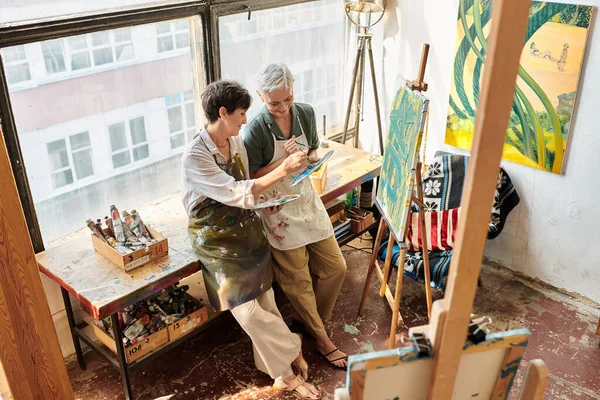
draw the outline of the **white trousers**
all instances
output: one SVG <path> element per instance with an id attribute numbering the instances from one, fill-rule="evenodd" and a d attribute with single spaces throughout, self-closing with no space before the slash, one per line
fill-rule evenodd
<path id="1" fill-rule="evenodd" d="M 272 378 L 292 376 L 291 363 L 297 358 L 301 350 L 301 341 L 298 335 L 291 332 L 285 323 L 276 305 L 273 290 L 270 289 L 255 299 L 247 302 L 230 310 L 242 328 L 251 338 L 253 345 L 255 365 L 261 371 L 268 374 Z"/>

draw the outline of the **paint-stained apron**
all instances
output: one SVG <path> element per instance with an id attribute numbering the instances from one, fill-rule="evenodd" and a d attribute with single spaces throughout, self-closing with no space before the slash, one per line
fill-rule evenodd
<path id="1" fill-rule="evenodd" d="M 293 195 L 297 194 L 301 196 L 299 200 L 286 204 L 277 214 L 269 215 L 262 211 L 261 215 L 270 244 L 278 250 L 285 250 L 294 249 L 329 238 L 333 235 L 333 228 L 325 207 L 308 178 L 294 186 L 290 185 L 295 176 L 289 176 L 268 188 L 275 194 L 280 191 L 284 195 Z M 274 142 L 274 155 L 269 165 L 286 156 L 285 146 L 286 140 L 280 140 L 271 132 Z M 308 149 L 308 142 L 303 132 L 299 135 L 295 131 L 296 141 L 304 144 Z"/>
<path id="2" fill-rule="evenodd" d="M 197 206 L 189 217 L 188 232 L 194 250 L 203 265 L 203 277 L 210 302 L 216 310 L 223 311 L 237 306 L 254 299 L 271 288 L 273 278 L 271 264 L 271 255 L 269 243 L 264 233 L 260 219 L 255 211 L 225 205 L 208 198 Z M 237 181 L 247 179 L 245 168 L 239 155 L 235 154 L 229 164 L 218 165 Z"/>

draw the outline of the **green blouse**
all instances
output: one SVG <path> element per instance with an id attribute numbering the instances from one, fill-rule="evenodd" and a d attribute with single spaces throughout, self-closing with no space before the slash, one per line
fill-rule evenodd
<path id="1" fill-rule="evenodd" d="M 258 169 L 267 165 L 271 162 L 274 154 L 274 136 L 278 139 L 284 140 L 286 139 L 266 107 L 264 105 L 261 112 L 246 125 L 243 139 L 248 155 L 250 173 L 255 173 Z M 310 105 L 302 103 L 293 103 L 291 107 L 292 119 L 292 135 L 298 137 L 304 133 L 311 150 L 319 148 L 319 140 L 316 125 L 316 119 L 314 110 Z"/>

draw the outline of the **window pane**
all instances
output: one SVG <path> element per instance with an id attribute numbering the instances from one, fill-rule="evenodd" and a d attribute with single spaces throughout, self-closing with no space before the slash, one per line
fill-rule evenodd
<path id="1" fill-rule="evenodd" d="M 56 189 L 69 184 L 73 183 L 73 177 L 72 172 L 70 169 L 63 171 L 52 174 L 52 178 L 53 186 Z"/>
<path id="2" fill-rule="evenodd" d="M 94 171 L 92 161 L 92 149 L 87 149 L 85 150 L 77 151 L 72 154 L 75 171 L 77 179 L 82 179 L 89 176 L 93 175 Z"/>
<path id="3" fill-rule="evenodd" d="M 123 42 L 131 41 L 131 32 L 129 28 L 123 28 L 115 30 L 114 34 L 116 43 Z"/>
<path id="4" fill-rule="evenodd" d="M 309 102 L 314 109 L 318 119 L 322 122 L 322 116 L 326 115 L 329 129 L 336 125 L 343 126 L 342 118 L 344 103 L 339 97 L 316 97 L 317 93 L 323 93 L 322 89 L 326 89 L 328 84 L 342 88 L 346 56 L 345 30 L 347 19 L 339 0 L 322 0 L 251 12 L 253 18 L 248 22 L 247 12 L 220 17 L 218 21 L 219 25 L 220 61 L 222 78 L 240 80 L 253 96 L 254 100 L 247 116 L 251 121 L 263 104 L 256 93 L 256 81 L 254 72 L 268 62 L 282 62 L 288 65 L 296 80 L 295 91 L 297 101 Z M 322 77 L 324 69 L 332 68 L 333 80 L 329 81 Z M 258 32 L 257 25 L 266 27 Z"/>
<path id="5" fill-rule="evenodd" d="M 173 49 L 173 37 L 171 36 L 168 36 L 164 37 L 159 37 L 157 40 L 158 48 L 158 52 L 161 52 L 168 51 Z"/>
<path id="6" fill-rule="evenodd" d="M 67 153 L 65 140 L 61 139 L 47 144 L 47 150 L 50 160 L 52 170 L 60 169 L 69 166 L 68 154 Z"/>
<path id="7" fill-rule="evenodd" d="M 175 39 L 176 37 L 176 47 L 179 48 L 183 48 L 189 46 L 189 36 L 187 32 L 183 33 L 180 33 L 176 34 Z"/>
<path id="8" fill-rule="evenodd" d="M 175 149 L 176 148 L 184 145 L 185 143 L 185 137 L 183 133 L 179 134 L 177 134 L 171 137 L 170 139 L 171 149 Z"/>
<path id="9" fill-rule="evenodd" d="M 5 62 L 12 62 L 26 59 L 24 46 L 22 45 L 18 45 L 20 46 L 15 46 L 3 49 L 2 50 L 2 55 L 3 57 Z"/>
<path id="10" fill-rule="evenodd" d="M 196 130 L 195 129 L 191 129 L 187 131 L 187 141 L 190 142 L 194 138 L 196 134 Z"/>
<path id="11" fill-rule="evenodd" d="M 120 153 L 114 154 L 112 156 L 112 160 L 113 166 L 114 168 L 118 168 L 126 165 L 131 163 L 130 155 L 128 150 Z"/>
<path id="12" fill-rule="evenodd" d="M 61 39 L 56 40 L 48 41 L 42 43 L 42 48 L 46 70 L 48 74 L 56 73 L 66 71 L 64 57 L 63 40 Z"/>
<path id="13" fill-rule="evenodd" d="M 94 60 L 96 66 L 101 65 L 114 62 L 113 61 L 113 57 L 112 50 L 111 48 L 106 48 L 102 49 L 97 49 L 93 51 L 94 55 Z"/>
<path id="14" fill-rule="evenodd" d="M 109 45 L 110 43 L 109 35 L 107 31 L 103 31 L 105 32 L 95 32 L 91 34 L 92 42 L 92 46 L 96 46 Z"/>
<path id="15" fill-rule="evenodd" d="M 156 30 L 157 34 L 162 34 L 169 33 L 171 30 L 171 23 L 169 22 L 162 22 L 157 24 L 156 25 Z"/>
<path id="16" fill-rule="evenodd" d="M 181 93 L 179 93 L 175 94 L 169 95 L 165 97 L 166 105 L 168 107 L 178 104 L 179 104 L 182 102 L 182 98 Z"/>
<path id="17" fill-rule="evenodd" d="M 124 123 L 123 122 L 116 124 L 109 126 L 109 131 L 111 147 L 112 151 L 114 152 L 128 147 L 127 138 L 126 140 L 125 132 Z"/>
<path id="18" fill-rule="evenodd" d="M 71 151 L 74 151 L 88 147 L 92 146 L 91 145 L 89 134 L 88 132 L 85 132 L 70 136 L 70 139 Z"/>
<path id="19" fill-rule="evenodd" d="M 183 130 L 183 119 L 181 107 L 174 107 L 167 110 L 168 115 L 169 125 L 169 132 L 175 132 Z"/>
<path id="20" fill-rule="evenodd" d="M 191 58 L 188 49 L 157 54 L 157 24 L 153 23 L 116 31 L 106 30 L 111 44 L 92 48 L 92 35 L 62 38 L 66 70 L 56 74 L 47 74 L 43 60 L 45 55 L 58 53 L 60 41 L 43 41 L 47 46 L 37 43 L 25 45 L 24 59 L 11 65 L 30 63 L 32 84 L 8 89 L 36 212 L 46 247 L 77 230 L 87 228 L 83 222 L 88 218 L 102 218 L 108 214 L 106 199 L 121 207 L 142 209 L 145 204 L 170 196 L 180 190 L 180 165 L 183 146 L 171 149 L 167 99 L 179 100 L 178 108 L 194 102 L 194 93 L 203 89 L 193 87 Z M 104 48 L 112 52 L 112 63 L 97 68 L 94 59 Z M 184 20 L 191 21 L 202 31 L 200 16 Z M 186 116 L 182 111 L 178 122 L 185 127 Z M 182 102 L 184 92 L 190 92 L 187 103 Z M 107 35 L 96 35 L 97 44 Z M 174 49 L 174 34 L 167 34 L 171 41 Z M 73 7 L 80 3 L 102 3 L 72 1 Z M 124 57 L 129 60 L 124 63 L 116 63 Z M 38 62 L 34 75 L 33 63 Z M 133 186 L 140 190 L 125 190 Z M 182 129 L 175 134 L 187 132 Z"/>
<path id="21" fill-rule="evenodd" d="M 148 145 L 143 145 L 133 149 L 133 151 L 134 161 L 138 161 L 149 157 L 149 149 Z"/>
<path id="22" fill-rule="evenodd" d="M 186 20 L 179 20 L 174 22 L 175 30 L 177 31 L 188 30 L 188 21 Z"/>
<path id="23" fill-rule="evenodd" d="M 19 64 L 5 67 L 8 83 L 11 84 L 29 80 L 31 79 L 29 68 L 28 64 Z"/>
<path id="24" fill-rule="evenodd" d="M 194 103 L 187 103 L 186 106 L 186 126 L 187 128 L 195 126 L 195 120 Z"/>
<path id="25" fill-rule="evenodd" d="M 130 127 L 130 131 L 132 143 L 134 145 L 145 142 L 146 141 L 146 137 L 144 117 L 140 117 L 129 121 Z"/>
<path id="26" fill-rule="evenodd" d="M 73 70 L 77 70 L 85 68 L 89 68 L 91 65 L 89 55 L 87 51 L 86 52 L 73 54 L 71 58 L 72 58 L 72 60 L 71 65 Z"/>
<path id="27" fill-rule="evenodd" d="M 133 44 L 129 44 L 125 45 L 120 45 L 116 46 L 115 50 L 116 54 L 116 61 L 123 61 L 128 60 L 134 58 Z"/>
<path id="28" fill-rule="evenodd" d="M 87 39 L 85 35 L 79 35 L 81 36 L 77 36 L 68 38 L 68 43 L 70 47 L 71 51 L 81 50 L 87 48 Z"/>

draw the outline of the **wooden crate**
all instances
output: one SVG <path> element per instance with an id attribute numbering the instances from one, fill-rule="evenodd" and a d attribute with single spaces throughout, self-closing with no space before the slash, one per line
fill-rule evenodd
<path id="1" fill-rule="evenodd" d="M 374 220 L 373 217 L 373 213 L 369 211 L 361 209 L 357 207 L 352 207 L 351 211 L 347 215 L 351 222 L 351 230 L 354 234 L 362 231 L 372 224 Z"/>
<path id="2" fill-rule="evenodd" d="M 208 321 L 208 309 L 204 304 L 201 308 L 175 322 L 168 325 L 168 330 L 169 340 L 172 341 L 176 340 L 181 337 L 194 330 L 194 329 Z"/>
<path id="3" fill-rule="evenodd" d="M 342 222 L 346 220 L 345 211 L 345 205 L 343 202 L 339 202 L 339 203 L 332 205 L 328 208 L 327 207 L 327 212 L 330 218 L 331 223 L 333 224 L 336 222 L 341 220 Z"/>
<path id="4" fill-rule="evenodd" d="M 134 344 L 124 348 L 127 363 L 134 362 L 154 350 L 159 348 L 169 341 L 169 337 L 168 328 L 166 327 L 155 332 L 144 339 L 141 339 Z M 106 332 L 94 324 L 93 326 L 96 337 L 107 347 L 112 350 L 115 354 L 117 353 L 115 340 L 112 335 Z"/>
<path id="5" fill-rule="evenodd" d="M 137 250 L 127 255 L 122 255 L 107 243 L 93 234 L 91 235 L 93 245 L 96 251 L 116 265 L 120 268 L 127 272 L 168 254 L 168 239 L 153 229 L 145 225 L 152 238 L 158 241 L 153 243 L 142 249 Z"/>

